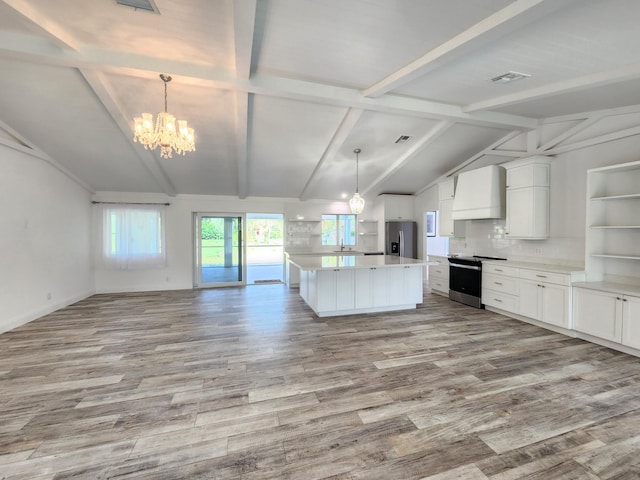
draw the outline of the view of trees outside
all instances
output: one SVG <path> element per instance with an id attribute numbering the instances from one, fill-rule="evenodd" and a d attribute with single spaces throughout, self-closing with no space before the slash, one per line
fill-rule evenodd
<path id="1" fill-rule="evenodd" d="M 247 264 L 253 264 L 283 263 L 283 249 L 284 245 L 283 222 L 283 218 L 253 218 L 249 217 L 247 220 Z"/>
<path id="2" fill-rule="evenodd" d="M 257 214 L 255 219 L 248 215 L 246 233 L 247 263 L 252 264 L 279 263 L 283 262 L 283 251 L 284 241 L 282 217 L 278 218 L 260 218 Z M 201 225 L 202 265 L 224 265 L 224 218 L 218 217 L 202 217 Z M 239 239 L 238 230 L 241 223 L 235 218 L 232 224 L 233 265 L 238 265 L 238 245 Z"/>
<path id="3" fill-rule="evenodd" d="M 327 246 L 338 246 L 342 244 L 346 246 L 352 246 L 356 245 L 356 215 L 334 215 L 326 214 L 322 216 L 322 245 Z"/>
<path id="4" fill-rule="evenodd" d="M 224 218 L 218 217 L 203 217 L 201 220 L 201 233 L 202 265 L 224 265 Z M 232 247 L 233 245 L 232 259 L 233 265 L 238 265 L 238 245 L 239 237 L 238 233 L 239 223 L 238 219 L 234 218 L 232 224 Z"/>

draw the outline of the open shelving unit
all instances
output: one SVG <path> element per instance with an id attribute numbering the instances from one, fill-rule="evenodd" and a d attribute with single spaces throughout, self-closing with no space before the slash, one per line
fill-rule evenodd
<path id="1" fill-rule="evenodd" d="M 358 219 L 358 238 L 359 248 L 364 249 L 368 249 L 372 250 L 377 248 L 378 238 L 378 221 L 376 220 Z"/>
<path id="2" fill-rule="evenodd" d="M 593 169 L 587 172 L 587 198 L 586 213 L 587 219 L 586 242 L 586 271 L 588 281 L 611 281 L 625 283 L 640 283 L 640 161 Z"/>
<path id="3" fill-rule="evenodd" d="M 317 247 L 316 243 L 319 244 L 320 232 L 320 220 L 313 220 L 297 219 L 287 219 L 286 225 L 285 246 L 285 251 L 308 250 L 314 247 Z"/>

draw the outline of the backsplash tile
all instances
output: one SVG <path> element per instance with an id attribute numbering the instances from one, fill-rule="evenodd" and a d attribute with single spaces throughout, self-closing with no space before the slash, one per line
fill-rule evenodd
<path id="1" fill-rule="evenodd" d="M 564 265 L 580 267 L 584 266 L 585 245 L 583 237 L 557 237 L 544 240 L 521 240 L 505 238 L 505 220 L 470 220 L 466 222 L 466 238 L 451 238 L 449 245 L 450 254 L 495 256 L 513 260 L 537 263 L 553 263 Z"/>

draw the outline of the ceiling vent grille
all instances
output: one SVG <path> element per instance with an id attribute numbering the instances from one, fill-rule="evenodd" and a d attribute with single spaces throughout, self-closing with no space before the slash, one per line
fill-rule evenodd
<path id="1" fill-rule="evenodd" d="M 405 143 L 412 137 L 407 135 L 406 135 L 402 135 L 393 143 L 400 144 Z"/>
<path id="2" fill-rule="evenodd" d="M 138 10 L 142 10 L 152 12 L 158 14 L 160 13 L 158 9 L 153 0 L 115 0 L 117 4 L 130 7 Z"/>
<path id="3" fill-rule="evenodd" d="M 506 73 L 491 79 L 492 82 L 498 84 L 503 84 L 519 80 L 530 77 L 532 75 L 528 74 L 514 71 L 510 71 Z"/>

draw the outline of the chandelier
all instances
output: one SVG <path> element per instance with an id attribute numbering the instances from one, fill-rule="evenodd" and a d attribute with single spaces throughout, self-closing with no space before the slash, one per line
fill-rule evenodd
<path id="1" fill-rule="evenodd" d="M 352 213 L 355 214 L 360 214 L 363 210 L 365 204 L 365 200 L 360 195 L 358 191 L 358 163 L 359 153 L 361 153 L 361 149 L 357 148 L 353 150 L 356 155 L 356 190 L 353 196 L 349 201 L 349 205 Z"/>
<path id="2" fill-rule="evenodd" d="M 195 151 L 194 133 L 194 129 L 187 126 L 187 120 L 178 120 L 176 128 L 176 118 L 167 112 L 167 83 L 171 81 L 173 77 L 160 73 L 160 77 L 164 83 L 164 102 L 165 110 L 157 115 L 155 129 L 153 122 L 153 116 L 149 113 L 142 113 L 141 117 L 134 118 L 134 141 L 140 142 L 146 149 L 153 150 L 160 146 L 161 150 L 161 157 L 166 158 L 172 158 L 172 154 L 174 150 L 178 154 L 184 155 L 187 152 Z"/>

